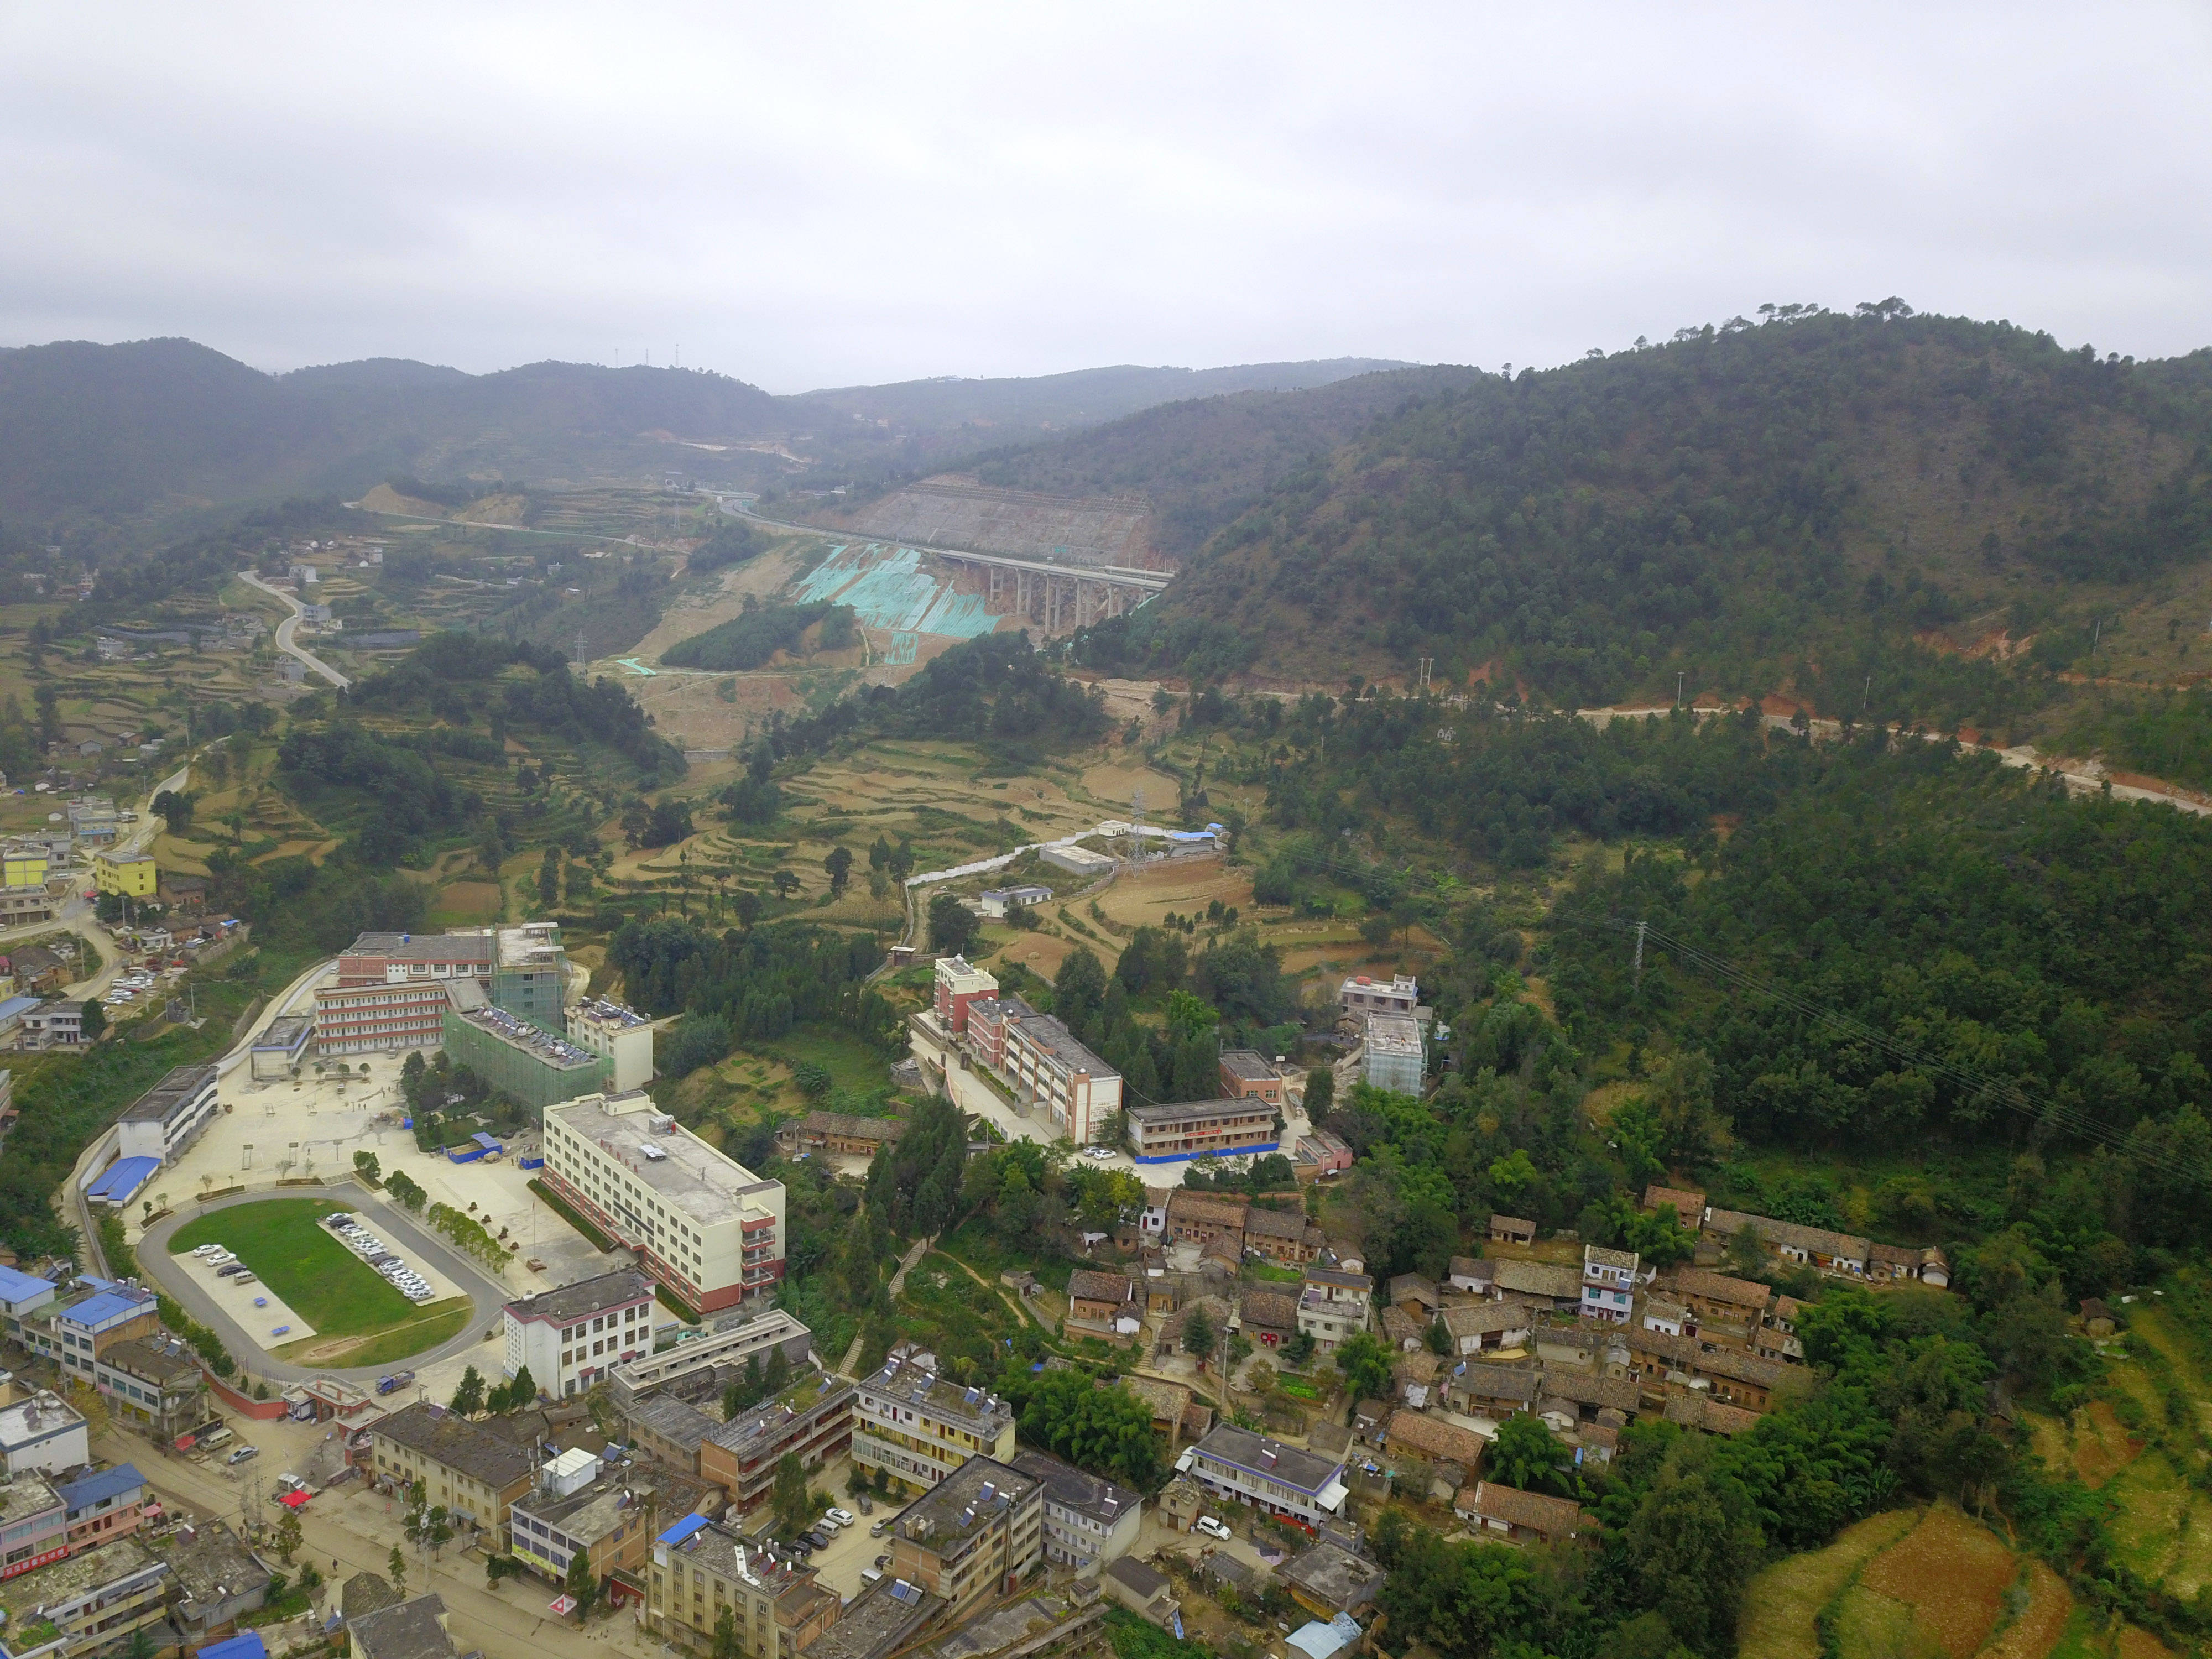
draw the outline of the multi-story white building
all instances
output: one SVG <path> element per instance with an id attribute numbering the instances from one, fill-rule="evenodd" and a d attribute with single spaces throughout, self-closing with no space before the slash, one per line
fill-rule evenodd
<path id="1" fill-rule="evenodd" d="M 1368 1330 L 1374 1280 L 1364 1273 L 1314 1264 L 1304 1268 L 1297 1310 L 1298 1329 L 1313 1338 L 1320 1352 L 1329 1352 L 1351 1335 Z"/>
<path id="2" fill-rule="evenodd" d="M 550 1187 L 621 1243 L 639 1251 L 643 1269 L 691 1308 L 706 1314 L 773 1297 L 784 1273 L 786 1195 L 781 1182 L 763 1179 L 679 1126 L 641 1091 L 625 1094 L 589 1095 L 547 1109 L 544 1116 L 544 1174 Z"/>
<path id="3" fill-rule="evenodd" d="M 659 1354 L 646 1354 L 617 1365 L 608 1376 L 616 1400 L 626 1408 L 639 1399 L 705 1370 L 725 1364 L 743 1367 L 756 1356 L 764 1363 L 771 1351 L 781 1350 L 794 1369 L 804 1366 L 811 1346 L 811 1330 L 784 1310 L 770 1306 L 726 1316 L 710 1328 L 702 1328 Z"/>
<path id="4" fill-rule="evenodd" d="M 1638 1254 L 1592 1246 L 1585 1246 L 1579 1313 L 1583 1317 L 1626 1324 L 1632 1316 L 1634 1288 L 1639 1268 Z"/>
<path id="5" fill-rule="evenodd" d="M 1044 1546 L 1047 1559 L 1086 1575 L 1127 1553 L 1135 1544 L 1141 1525 L 1141 1495 L 1038 1450 L 1025 1448 L 1013 1454 L 1012 1467 L 1038 1480 L 1044 1487 Z"/>
<path id="6" fill-rule="evenodd" d="M 88 1430 L 84 1416 L 55 1393 L 41 1391 L 32 1397 L 0 1409 L 0 1463 L 8 1475 L 32 1470 L 57 1474 L 82 1466 L 89 1461 Z"/>
<path id="7" fill-rule="evenodd" d="M 648 1019 L 623 1005 L 604 1000 L 586 1000 L 568 1012 L 568 1035 L 574 1044 L 611 1062 L 611 1088 L 618 1094 L 643 1087 L 653 1079 L 654 1028 Z"/>
<path id="8" fill-rule="evenodd" d="M 1185 1450 L 1175 1467 L 1219 1496 L 1255 1505 L 1268 1513 L 1298 1522 L 1310 1528 L 1342 1513 L 1347 1492 L 1341 1461 L 1316 1455 L 1230 1425 L 1215 1426 L 1199 1443 Z"/>
<path id="9" fill-rule="evenodd" d="M 557 1399 L 588 1391 L 619 1362 L 651 1354 L 653 1346 L 653 1286 L 645 1274 L 634 1269 L 622 1269 L 507 1304 L 504 1310 L 504 1372 L 509 1379 L 526 1366 L 539 1390 Z"/>
<path id="10" fill-rule="evenodd" d="M 1119 1074 L 1079 1041 L 1058 1018 L 1043 1014 L 1007 1020 L 1004 1064 L 1024 1103 L 1040 1109 L 1055 1134 L 1083 1146 L 1097 1141 L 1108 1117 L 1121 1109 L 1122 1080 Z"/>
<path id="11" fill-rule="evenodd" d="M 1364 974 L 1348 978 L 1340 984 L 1340 1005 L 1342 1013 L 1356 1018 L 1371 1012 L 1413 1016 L 1419 1006 L 1418 980 L 1414 976 L 1395 975 L 1387 983 Z"/>
<path id="12" fill-rule="evenodd" d="M 124 1158 L 149 1157 L 168 1164 L 186 1150 L 219 1112 L 218 1089 L 219 1068 L 212 1064 L 176 1066 L 124 1112 L 118 1121 L 118 1152 Z"/>
<path id="13" fill-rule="evenodd" d="M 18 1339 L 33 1354 L 56 1364 L 66 1381 L 93 1388 L 96 1383 L 96 1361 L 114 1345 L 135 1338 L 149 1337 L 159 1328 L 160 1318 L 156 1294 L 139 1285 L 82 1276 L 76 1283 L 81 1289 L 66 1302 L 57 1301 L 25 1316 L 15 1329 Z"/>
<path id="14" fill-rule="evenodd" d="M 870 1469 L 881 1468 L 906 1489 L 926 1490 L 934 1486 L 975 1455 L 986 1455 L 1005 1462 L 1014 1450 L 1014 1421 L 1012 1406 L 984 1389 L 942 1381 L 916 1361 L 894 1359 L 859 1383 L 853 1426 L 851 1455 L 854 1463 Z"/>
<path id="15" fill-rule="evenodd" d="M 643 1563 L 647 1546 L 652 1492 L 630 1483 L 626 1471 L 601 1479 L 602 1459 L 589 1451 L 571 1448 L 540 1468 L 534 1489 L 510 1504 L 508 1533 L 512 1553 L 526 1565 L 556 1585 L 563 1582 L 575 1553 L 583 1551 L 592 1570 L 604 1577 L 619 1569 L 634 1571 Z"/>

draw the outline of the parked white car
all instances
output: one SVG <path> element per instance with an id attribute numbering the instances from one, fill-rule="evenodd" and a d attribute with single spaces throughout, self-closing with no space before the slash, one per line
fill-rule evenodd
<path id="1" fill-rule="evenodd" d="M 1220 1540 L 1229 1540 L 1233 1535 L 1231 1528 L 1218 1519 L 1210 1516 L 1200 1516 L 1194 1522 L 1196 1529 L 1207 1535 Z"/>

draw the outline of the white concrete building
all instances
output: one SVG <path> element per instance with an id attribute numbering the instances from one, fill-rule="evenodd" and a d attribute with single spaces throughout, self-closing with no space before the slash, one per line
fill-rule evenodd
<path id="1" fill-rule="evenodd" d="M 617 1364 L 653 1353 L 654 1291 L 651 1280 L 635 1269 L 622 1269 L 505 1305 L 503 1374 L 510 1379 L 526 1365 L 540 1391 L 559 1399 L 588 1391 Z"/>
<path id="2" fill-rule="evenodd" d="M 568 1036 L 576 1045 L 611 1062 L 611 1091 L 622 1093 L 644 1087 L 654 1076 L 654 1028 L 649 1019 L 621 1004 L 605 1000 L 586 1000 L 570 1011 L 568 1022 Z"/>
<path id="3" fill-rule="evenodd" d="M 1042 1481 L 1044 1490 L 1044 1543 L 1046 1558 L 1054 1564 L 1073 1566 L 1079 1574 L 1088 1575 L 1134 1547 L 1141 1525 L 1142 1503 L 1140 1495 L 1040 1451 L 1024 1449 L 1013 1454 L 1010 1466 Z"/>
<path id="4" fill-rule="evenodd" d="M 1418 979 L 1413 975 L 1395 975 L 1387 982 L 1364 974 L 1346 979 L 1340 988 L 1340 1006 L 1342 1012 L 1356 1018 L 1371 1012 L 1413 1016 L 1419 1005 Z"/>
<path id="5" fill-rule="evenodd" d="M 124 1112 L 118 1123 L 119 1156 L 125 1158 L 150 1157 L 169 1164 L 186 1149 L 219 1112 L 218 1089 L 219 1068 L 212 1064 L 176 1066 Z"/>
<path id="6" fill-rule="evenodd" d="M 1313 1338 L 1320 1352 L 1327 1354 L 1352 1335 L 1368 1330 L 1373 1292 L 1373 1279 L 1362 1273 L 1314 1264 L 1304 1268 L 1297 1309 L 1298 1328 Z"/>
<path id="7" fill-rule="evenodd" d="M 643 1269 L 700 1314 L 772 1298 L 785 1271 L 786 1195 L 781 1182 L 763 1179 L 675 1122 L 642 1091 L 588 1095 L 545 1110 L 544 1175 L 550 1187 L 619 1243 L 639 1251 Z"/>
<path id="8" fill-rule="evenodd" d="M 1626 1324 L 1632 1316 L 1634 1289 L 1640 1265 L 1638 1254 L 1586 1245 L 1579 1311 L 1583 1317 Z"/>
<path id="9" fill-rule="evenodd" d="M 1052 1016 L 1035 1015 L 1007 1021 L 1005 1065 L 1025 1104 L 1041 1107 L 1054 1136 L 1066 1138 L 1082 1146 L 1096 1142 L 1109 1116 L 1121 1109 L 1122 1078 L 1074 1036 L 1062 1022 Z"/>
<path id="10" fill-rule="evenodd" d="M 1267 1513 L 1291 1516 L 1310 1527 L 1342 1513 L 1347 1494 L 1341 1461 L 1286 1445 L 1231 1425 L 1219 1425 L 1182 1455 L 1175 1468 L 1218 1495 L 1256 1505 Z"/>
<path id="11" fill-rule="evenodd" d="M 89 1462 L 88 1437 L 85 1417 L 58 1395 L 43 1389 L 32 1397 L 0 1409 L 0 1457 L 9 1477 L 28 1470 L 57 1474 Z"/>

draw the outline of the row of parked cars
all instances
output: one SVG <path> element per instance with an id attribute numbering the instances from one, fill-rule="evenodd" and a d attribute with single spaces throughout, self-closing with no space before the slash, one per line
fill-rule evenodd
<path id="1" fill-rule="evenodd" d="M 434 1288 L 349 1213 L 337 1213 L 324 1218 L 338 1240 L 384 1276 L 410 1300 L 420 1305 L 436 1298 Z"/>
<path id="2" fill-rule="evenodd" d="M 240 1285 L 257 1282 L 256 1276 L 228 1249 L 217 1243 L 208 1243 L 195 1248 L 191 1254 L 212 1268 L 217 1278 L 234 1280 Z"/>
<path id="3" fill-rule="evenodd" d="M 112 984 L 109 992 L 101 999 L 104 1005 L 115 1007 L 124 1006 L 136 1000 L 138 996 L 150 993 L 157 983 L 155 974 L 144 969 L 135 969 L 118 976 Z"/>
<path id="4" fill-rule="evenodd" d="M 817 1519 L 812 1528 L 799 1534 L 785 1547 L 802 1556 L 828 1547 L 832 1536 L 844 1527 L 854 1524 L 855 1519 L 852 1513 L 840 1507 L 831 1507 Z M 881 1535 L 872 1531 L 871 1535 Z"/>

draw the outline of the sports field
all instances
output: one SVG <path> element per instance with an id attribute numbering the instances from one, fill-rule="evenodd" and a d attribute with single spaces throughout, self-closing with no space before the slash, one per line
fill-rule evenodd
<path id="1" fill-rule="evenodd" d="M 461 1297 L 418 1308 L 329 1233 L 319 1218 L 350 1207 L 326 1199 L 276 1199 L 228 1208 L 198 1218 L 178 1230 L 168 1243 L 172 1254 L 187 1252 L 204 1243 L 218 1243 L 232 1251 L 282 1299 L 315 1328 L 313 1360 L 331 1364 L 378 1364 L 416 1352 L 451 1337 L 465 1321 L 469 1304 Z"/>

